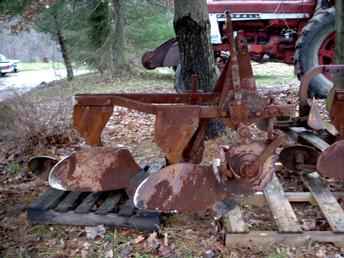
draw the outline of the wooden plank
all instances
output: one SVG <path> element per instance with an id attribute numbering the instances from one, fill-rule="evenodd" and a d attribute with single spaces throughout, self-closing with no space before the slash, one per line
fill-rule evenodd
<path id="1" fill-rule="evenodd" d="M 73 208 L 77 206 L 78 203 L 77 202 L 81 197 L 81 196 L 85 194 L 78 192 L 69 192 L 67 196 L 60 202 L 54 210 L 60 212 L 66 212 Z"/>
<path id="2" fill-rule="evenodd" d="M 233 207 L 227 214 L 223 216 L 224 227 L 226 231 L 226 232 L 237 233 L 246 233 L 248 232 L 248 228 L 243 218 L 243 214 L 242 213 L 239 205 L 233 203 Z"/>
<path id="3" fill-rule="evenodd" d="M 322 212 L 326 218 L 331 228 L 334 232 L 338 232 L 343 233 L 344 231 L 344 212 L 340 205 L 337 201 L 335 197 L 328 188 L 326 183 L 321 179 L 318 173 L 314 173 L 303 176 L 303 180 L 305 184 L 309 189 L 312 193 Z"/>
<path id="4" fill-rule="evenodd" d="M 118 204 L 121 198 L 122 194 L 123 193 L 117 192 L 111 192 L 102 204 L 95 212 L 96 214 L 100 215 L 104 215 L 114 210 Z"/>
<path id="5" fill-rule="evenodd" d="M 317 135 L 310 131 L 305 128 L 301 127 L 292 127 L 288 130 L 294 134 L 295 134 L 303 140 L 312 145 L 318 149 L 322 151 L 323 151 L 329 147 L 330 145 L 325 141 Z M 288 134 L 288 135 L 292 136 L 289 134 Z M 296 137 L 291 137 L 294 138 Z M 293 139 L 296 140 L 298 139 Z"/>
<path id="6" fill-rule="evenodd" d="M 326 150 L 329 146 L 329 144 L 322 139 L 315 135 L 311 133 L 307 132 L 303 133 L 301 133 L 300 136 L 301 138 L 309 143 L 315 147 L 322 151 Z"/>
<path id="7" fill-rule="evenodd" d="M 316 204 L 316 202 L 311 192 L 284 192 L 285 197 L 287 198 L 290 203 L 307 203 Z M 266 205 L 267 202 L 263 192 L 258 192 L 256 193 L 248 196 L 244 198 L 244 203 L 253 206 L 261 207 L 265 205 Z M 333 193 L 337 199 L 340 198 L 344 198 L 344 192 L 335 192 Z"/>
<path id="8" fill-rule="evenodd" d="M 272 181 L 268 184 L 264 190 L 264 193 L 273 215 L 277 225 L 280 232 L 286 232 L 288 233 L 293 232 L 300 232 L 302 231 L 301 227 L 293 210 L 291 205 L 285 195 L 282 187 L 277 177 L 274 174 Z"/>
<path id="9" fill-rule="evenodd" d="M 322 151 L 326 150 L 330 145 L 325 141 L 318 136 L 310 132 L 304 132 L 299 134 L 300 138 L 301 138 L 315 147 Z"/>
<path id="10" fill-rule="evenodd" d="M 81 203 L 75 210 L 76 213 L 80 213 L 81 214 L 91 212 L 91 211 L 93 207 L 97 201 L 101 196 L 104 193 L 98 192 L 96 193 L 90 193 Z"/>
<path id="11" fill-rule="evenodd" d="M 159 215 L 155 213 L 155 215 L 151 214 L 150 216 L 136 216 L 138 215 L 132 216 L 130 217 L 128 223 L 128 227 L 140 230 L 153 231 L 161 231 L 160 224 L 161 224 L 160 215 Z"/>
<path id="12" fill-rule="evenodd" d="M 269 231 L 254 231 L 247 234 L 227 234 L 225 239 L 226 247 L 231 248 L 245 247 L 249 246 L 252 247 L 265 248 L 273 246 L 279 244 L 290 246 L 303 246 L 312 242 L 332 243 L 340 247 L 344 247 L 344 234 L 340 234 L 329 231 L 310 231 L 297 234 L 293 233 L 281 233 Z"/>
<path id="13" fill-rule="evenodd" d="M 52 224 L 73 225 L 77 225 L 94 226 L 101 225 L 117 227 L 126 227 L 133 228 L 146 231 L 155 231 L 160 224 L 160 216 L 154 217 L 135 217 L 137 216 L 129 217 L 124 217 L 117 214 L 112 213 L 105 215 L 99 215 L 92 213 L 78 214 L 72 211 L 67 212 L 63 213 L 57 212 L 53 210 L 44 211 L 29 209 L 28 212 L 28 218 L 31 224 Z"/>
<path id="14" fill-rule="evenodd" d="M 48 190 L 44 193 L 35 201 L 34 201 L 30 207 L 30 208 L 35 209 L 40 209 L 45 210 L 53 208 L 68 194 L 68 192 L 60 191 L 52 188 L 48 188 L 50 189 Z"/>

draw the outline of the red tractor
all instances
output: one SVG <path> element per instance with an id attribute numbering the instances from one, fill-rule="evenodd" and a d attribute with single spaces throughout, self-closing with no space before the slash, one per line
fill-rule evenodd
<path id="1" fill-rule="evenodd" d="M 334 0 L 237 0 L 208 0 L 209 17 L 211 25 L 211 41 L 213 45 L 215 57 L 219 60 L 229 56 L 228 45 L 223 33 L 223 27 L 225 22 L 224 11 L 230 10 L 234 29 L 241 32 L 248 42 L 250 55 L 253 60 L 259 62 L 273 60 L 295 65 L 296 73 L 299 79 L 309 70 L 318 65 L 334 64 L 335 28 L 335 17 Z M 179 59 L 179 51 L 176 39 L 171 39 L 166 42 L 156 49 L 144 54 L 142 60 L 145 68 L 152 69 L 159 67 L 176 67 L 176 89 L 182 89 Z M 326 97 L 332 83 L 323 75 L 319 75 L 312 80 L 309 95 L 317 97 Z"/>

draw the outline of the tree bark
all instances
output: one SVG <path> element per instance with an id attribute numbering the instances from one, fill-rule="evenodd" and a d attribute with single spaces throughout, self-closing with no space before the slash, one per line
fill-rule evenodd
<path id="1" fill-rule="evenodd" d="M 192 75 L 197 74 L 199 81 L 198 88 L 204 91 L 212 91 L 216 78 L 216 71 L 212 47 L 210 41 L 210 24 L 208 16 L 207 0 L 175 0 L 175 11 L 174 26 L 180 51 L 181 71 L 183 81 L 186 89 L 190 90 L 192 87 Z"/>
<path id="2" fill-rule="evenodd" d="M 112 29 L 114 34 L 113 37 L 113 42 L 112 46 L 113 52 L 113 63 L 115 69 L 128 69 L 128 61 L 126 53 L 126 29 L 125 12 L 126 14 L 125 1 L 123 0 L 112 0 Z"/>
<path id="3" fill-rule="evenodd" d="M 212 91 L 214 87 L 217 78 L 216 69 L 213 51 L 210 39 L 210 23 L 208 13 L 207 0 L 175 0 L 175 10 L 174 25 L 180 53 L 181 73 L 184 84 L 184 88 L 187 90 L 192 90 L 192 75 L 196 74 L 198 77 L 198 89 L 207 92 Z M 215 138 L 224 132 L 224 125 L 221 120 L 206 120 L 207 128 L 205 135 L 199 136 L 200 137 Z M 204 124 L 205 124 L 205 121 L 200 121 Z M 197 148 L 201 148 L 199 145 Z"/>
<path id="4" fill-rule="evenodd" d="M 336 63 L 339 64 L 344 64 L 344 3 L 343 1 L 339 1 L 337 0 L 336 3 Z M 344 74 L 338 74 L 335 79 L 335 87 L 338 89 L 344 89 Z"/>
<path id="5" fill-rule="evenodd" d="M 59 22 L 57 15 L 54 15 L 56 34 L 57 40 L 59 44 L 64 62 L 66 68 L 67 78 L 69 81 L 74 79 L 74 74 L 72 65 L 71 60 L 68 53 L 65 41 Z"/>

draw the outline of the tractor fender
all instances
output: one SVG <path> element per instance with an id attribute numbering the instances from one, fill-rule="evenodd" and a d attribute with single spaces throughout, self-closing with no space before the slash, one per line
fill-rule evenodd
<path id="1" fill-rule="evenodd" d="M 151 51 L 146 52 L 142 57 L 142 65 L 147 69 L 154 69 L 158 67 L 177 67 L 180 61 L 179 60 L 179 49 L 178 44 L 176 38 L 173 38 L 165 42 L 157 48 Z"/>

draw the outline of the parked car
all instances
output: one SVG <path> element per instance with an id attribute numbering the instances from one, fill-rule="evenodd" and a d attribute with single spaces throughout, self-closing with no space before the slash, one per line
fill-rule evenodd
<path id="1" fill-rule="evenodd" d="M 3 76 L 8 73 L 14 72 L 14 68 L 12 63 L 3 55 L 0 54 L 0 76 Z"/>
<path id="2" fill-rule="evenodd" d="M 19 60 L 9 59 L 8 60 L 12 65 L 14 74 L 15 72 L 16 74 L 19 70 L 18 69 L 18 64 L 20 61 Z"/>

